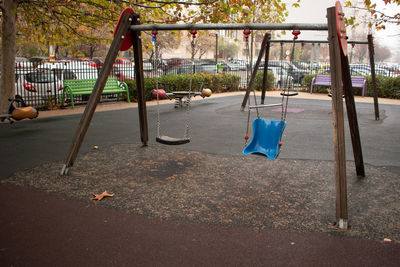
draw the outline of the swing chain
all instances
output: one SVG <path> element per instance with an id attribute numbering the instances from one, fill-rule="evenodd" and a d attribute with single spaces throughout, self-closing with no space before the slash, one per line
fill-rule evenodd
<path id="1" fill-rule="evenodd" d="M 249 29 L 245 29 L 243 32 L 245 40 L 245 48 L 247 52 L 246 55 L 247 62 L 250 63 L 249 60 L 249 42 L 248 38 L 251 32 Z M 247 146 L 248 141 L 249 137 L 249 132 L 250 114 L 250 108 L 248 108 L 248 113 L 246 130 L 246 134 L 244 138 L 245 139 L 245 143 L 244 146 Z M 247 72 L 247 87 L 249 84 L 249 72 Z M 250 96 L 248 99 L 248 107 L 250 107 Z M 258 108 L 257 110 L 257 115 L 258 113 Z M 254 94 L 254 89 L 253 92 Z"/>
<path id="2" fill-rule="evenodd" d="M 287 87 L 286 102 L 285 99 L 285 95 L 286 94 L 282 94 L 282 108 L 281 117 L 280 132 L 279 147 L 277 157 L 279 156 L 281 148 L 281 143 L 283 135 L 283 129 L 285 120 L 286 122 L 288 104 L 289 96 L 289 86 L 287 86 L 288 88 Z M 294 35 L 293 38 L 292 49 L 290 57 L 290 61 L 291 63 L 294 59 L 295 49 L 295 43 L 298 38 L 298 36 L 301 32 L 298 30 L 293 30 L 292 33 Z M 287 79 L 286 84 L 288 84 L 288 80 Z M 285 93 L 285 87 L 283 91 Z M 283 45 L 283 43 L 280 44 Z"/>
<path id="3" fill-rule="evenodd" d="M 188 97 L 185 104 L 186 104 L 186 125 L 184 138 L 189 138 L 190 132 L 190 122 L 189 124 L 190 116 L 190 105 L 192 93 L 193 80 L 193 76 L 195 67 L 194 63 L 195 45 L 195 40 L 197 33 L 197 31 L 195 30 L 191 30 L 190 32 L 192 36 L 191 45 L 191 54 L 192 68 L 190 77 L 189 92 Z"/>
<path id="4" fill-rule="evenodd" d="M 160 116 L 159 97 L 159 77 L 157 72 L 157 68 L 155 68 L 156 70 L 156 74 L 155 72 L 156 78 L 156 91 L 157 109 L 157 137 L 160 137 L 161 135 L 161 125 Z M 157 45 L 158 45 L 157 40 L 157 35 L 158 33 L 155 29 L 154 31 L 153 29 L 152 34 L 154 41 L 154 50 L 156 65 L 158 60 L 158 56 Z"/>

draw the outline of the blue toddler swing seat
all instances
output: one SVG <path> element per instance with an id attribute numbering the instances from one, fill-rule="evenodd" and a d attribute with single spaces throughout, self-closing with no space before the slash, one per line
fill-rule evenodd
<path id="1" fill-rule="evenodd" d="M 288 101 L 288 97 L 298 95 L 297 91 L 293 93 L 285 92 L 281 93 L 282 98 L 282 102 L 278 104 L 257 105 L 255 94 L 254 95 L 255 102 L 255 106 L 250 106 L 249 104 L 248 112 L 247 129 L 245 138 L 246 142 L 245 147 L 243 150 L 243 155 L 256 154 L 260 154 L 265 156 L 272 160 L 277 158 L 279 154 L 282 143 L 281 142 L 283 134 L 286 124 L 286 120 Z M 271 120 L 263 118 L 260 118 L 258 108 L 272 107 L 274 106 L 282 106 L 281 120 Z M 247 144 L 249 127 L 250 113 L 251 109 L 257 109 L 257 118 L 253 120 L 253 136 L 249 144 Z M 286 96 L 286 101 L 283 100 Z M 284 106 L 284 101 L 286 103 Z"/>
<path id="2" fill-rule="evenodd" d="M 281 136 L 283 132 L 286 125 L 286 121 L 282 121 L 272 120 L 261 118 L 257 118 L 253 120 L 253 136 L 251 142 L 244 148 L 243 153 L 245 155 L 256 153 L 261 154 L 267 156 L 270 160 L 276 159 L 279 153 Z"/>

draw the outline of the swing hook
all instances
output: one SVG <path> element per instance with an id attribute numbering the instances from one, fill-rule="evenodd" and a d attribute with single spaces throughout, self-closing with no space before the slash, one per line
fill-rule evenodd
<path id="1" fill-rule="evenodd" d="M 293 30 L 292 33 L 294 35 L 293 39 L 296 40 L 298 39 L 298 35 L 301 33 L 300 30 Z"/>
<path id="2" fill-rule="evenodd" d="M 192 35 L 193 39 L 196 38 L 197 31 L 195 30 L 191 30 L 191 32 L 190 32 Z"/>
<path id="3" fill-rule="evenodd" d="M 157 37 L 158 31 L 157 30 L 153 30 L 152 33 L 153 38 L 156 39 Z"/>
<path id="4" fill-rule="evenodd" d="M 251 32 L 249 29 L 245 29 L 243 32 L 245 38 L 248 39 L 249 36 Z"/>

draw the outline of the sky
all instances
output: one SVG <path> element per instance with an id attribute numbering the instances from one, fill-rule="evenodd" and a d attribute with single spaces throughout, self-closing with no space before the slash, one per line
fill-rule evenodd
<path id="1" fill-rule="evenodd" d="M 288 7 L 289 15 L 286 21 L 288 23 L 327 23 L 326 15 L 327 13 L 327 8 L 334 6 L 336 1 L 334 0 L 301 0 L 300 8 L 296 8 Z M 372 32 L 375 41 L 388 48 L 392 50 L 392 56 L 389 61 L 400 63 L 400 25 L 391 25 L 386 28 L 388 29 Z M 327 32 L 307 31 L 303 31 L 298 40 L 304 39 L 320 40 L 327 40 Z M 372 1 L 372 2 L 377 4 L 377 10 L 382 11 L 387 14 L 392 14 L 400 12 L 400 7 L 397 5 L 385 6 L 382 0 Z M 282 37 L 282 39 L 291 39 L 292 37 L 291 32 L 287 35 Z M 341 1 L 342 7 L 346 16 L 346 12 L 351 12 L 350 10 L 346 10 L 344 7 L 343 1 Z M 348 31 L 350 31 L 348 26 Z M 367 36 L 365 36 L 366 41 Z"/>

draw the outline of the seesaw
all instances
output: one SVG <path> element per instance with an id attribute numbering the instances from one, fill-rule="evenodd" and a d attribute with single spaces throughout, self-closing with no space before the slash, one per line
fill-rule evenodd
<path id="1" fill-rule="evenodd" d="M 7 120 L 11 123 L 21 120 L 26 119 L 33 119 L 37 117 L 38 117 L 39 112 L 34 108 L 30 106 L 27 106 L 21 96 L 17 95 L 16 94 L 15 98 L 9 98 L 10 104 L 9 109 L 7 114 L 1 114 L 0 117 L 0 121 L 2 122 L 6 120 Z M 15 106 L 15 103 L 19 103 L 20 107 Z"/>
<path id="2" fill-rule="evenodd" d="M 204 87 L 204 82 L 200 82 L 200 90 L 198 91 L 193 92 L 189 91 L 176 91 L 168 93 L 166 93 L 164 89 L 155 89 L 151 91 L 151 95 L 153 99 L 157 99 L 157 93 L 158 95 L 158 99 L 167 99 L 165 98 L 171 99 L 169 100 L 175 99 L 175 108 L 182 107 L 184 103 L 188 105 L 190 101 L 190 98 L 193 97 L 200 96 L 204 98 L 209 97 L 213 94 L 212 93 L 211 89 L 205 88 Z M 157 83 L 165 86 L 164 87 L 169 85 L 167 83 L 159 82 Z"/>

